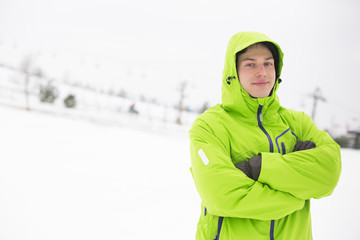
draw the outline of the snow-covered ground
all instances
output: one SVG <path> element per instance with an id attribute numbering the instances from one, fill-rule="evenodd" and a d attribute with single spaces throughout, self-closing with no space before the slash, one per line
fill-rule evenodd
<path id="1" fill-rule="evenodd" d="M 194 239 L 198 217 L 200 200 L 194 187 L 189 169 L 190 161 L 187 128 L 168 124 L 163 126 L 164 131 L 158 131 L 161 125 L 152 128 L 151 122 L 146 122 L 147 126 L 138 131 L 132 124 L 129 128 L 124 122 L 123 126 L 93 123 L 82 119 L 64 117 L 32 111 L 28 112 L 21 110 L 0 106 L 0 240 L 33 240 L 124 239 Z M 357 228 L 360 215 L 360 195 L 358 190 L 360 161 L 360 151 L 342 150 L 343 170 L 339 184 L 332 196 L 312 202 L 314 240 L 349 239 L 360 239 L 360 234 Z M 134 118 L 127 122 L 138 121 Z"/>
<path id="2" fill-rule="evenodd" d="M 2 150 L 0 154 L 0 240 L 50 239 L 193 239 L 198 213 L 198 200 L 189 169 L 189 161 L 187 133 L 175 126 L 166 133 L 156 133 L 152 130 L 145 131 L 95 124 L 81 120 L 74 120 L 31 112 L 0 107 L 0 144 Z"/>

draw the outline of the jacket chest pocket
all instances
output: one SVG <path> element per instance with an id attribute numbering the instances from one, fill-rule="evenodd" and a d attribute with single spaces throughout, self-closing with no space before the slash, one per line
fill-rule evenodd
<path id="1" fill-rule="evenodd" d="M 297 137 L 295 133 L 290 130 L 290 128 L 287 129 L 275 138 L 275 144 L 277 148 L 278 151 L 277 152 L 283 155 L 287 153 L 292 152 L 295 145 L 297 141 Z M 276 152 L 276 151 L 277 150 L 273 151 Z"/>

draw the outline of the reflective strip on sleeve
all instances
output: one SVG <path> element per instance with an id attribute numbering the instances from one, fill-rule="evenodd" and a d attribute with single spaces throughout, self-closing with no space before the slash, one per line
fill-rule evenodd
<path id="1" fill-rule="evenodd" d="M 205 165 L 208 165 L 209 163 L 209 161 L 206 155 L 202 149 L 201 148 L 198 152 L 198 154 Z"/>

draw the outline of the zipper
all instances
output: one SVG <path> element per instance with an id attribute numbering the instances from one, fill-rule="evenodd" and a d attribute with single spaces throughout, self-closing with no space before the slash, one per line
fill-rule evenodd
<path id="1" fill-rule="evenodd" d="M 273 143 L 270 136 L 263 126 L 262 123 L 263 119 L 262 110 L 263 106 L 261 105 L 260 104 L 257 113 L 257 117 L 258 125 L 265 135 L 266 135 L 269 142 L 270 151 L 271 153 L 274 152 L 274 148 Z M 270 233 L 270 240 L 274 240 L 274 226 L 275 220 L 271 220 Z M 287 129 L 286 131 L 288 131 Z"/>
<path id="2" fill-rule="evenodd" d="M 273 142 L 272 141 L 270 136 L 263 126 L 262 123 L 263 120 L 262 111 L 263 106 L 261 105 L 260 104 L 258 110 L 257 115 L 258 125 L 260 128 L 264 133 L 267 137 L 270 145 L 270 152 L 274 152 Z"/>
<path id="3" fill-rule="evenodd" d="M 273 236 L 274 230 L 274 226 L 275 220 L 271 220 L 270 235 L 270 240 L 274 240 L 274 234 Z"/>
<path id="4" fill-rule="evenodd" d="M 282 150 L 282 155 L 286 154 L 286 148 L 284 142 L 281 142 Z"/>
<path id="5" fill-rule="evenodd" d="M 219 240 L 220 234 L 221 229 L 224 217 L 219 217 L 218 221 L 218 225 L 217 234 L 213 240 Z"/>

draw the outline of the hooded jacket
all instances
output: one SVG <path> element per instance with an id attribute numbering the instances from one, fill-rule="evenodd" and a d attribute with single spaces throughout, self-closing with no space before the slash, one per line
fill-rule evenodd
<path id="1" fill-rule="evenodd" d="M 310 199 L 326 197 L 332 193 L 338 181 L 341 170 L 340 148 L 326 132 L 319 130 L 308 115 L 282 107 L 276 94 L 279 84 L 279 77 L 275 82 L 271 96 L 263 98 L 252 98 L 243 88 L 238 79 L 236 67 L 236 53 L 255 43 L 267 41 L 275 44 L 278 50 L 277 76 L 280 76 L 283 63 L 283 53 L 278 44 L 274 42 L 264 34 L 252 32 L 242 32 L 233 36 L 230 40 L 227 49 L 222 81 L 222 103 L 207 110 L 195 120 L 190 131 L 191 172 L 198 192 L 202 201 L 201 206 L 201 213 L 197 228 L 196 239 L 201 240 L 270 240 L 312 239 L 310 211 Z M 260 176 L 257 181 L 247 177 L 243 172 L 236 168 L 235 164 L 248 159 L 260 153 L 262 159 Z M 316 144 L 316 148 L 302 151 L 293 152 L 296 141 L 312 141 Z"/>

